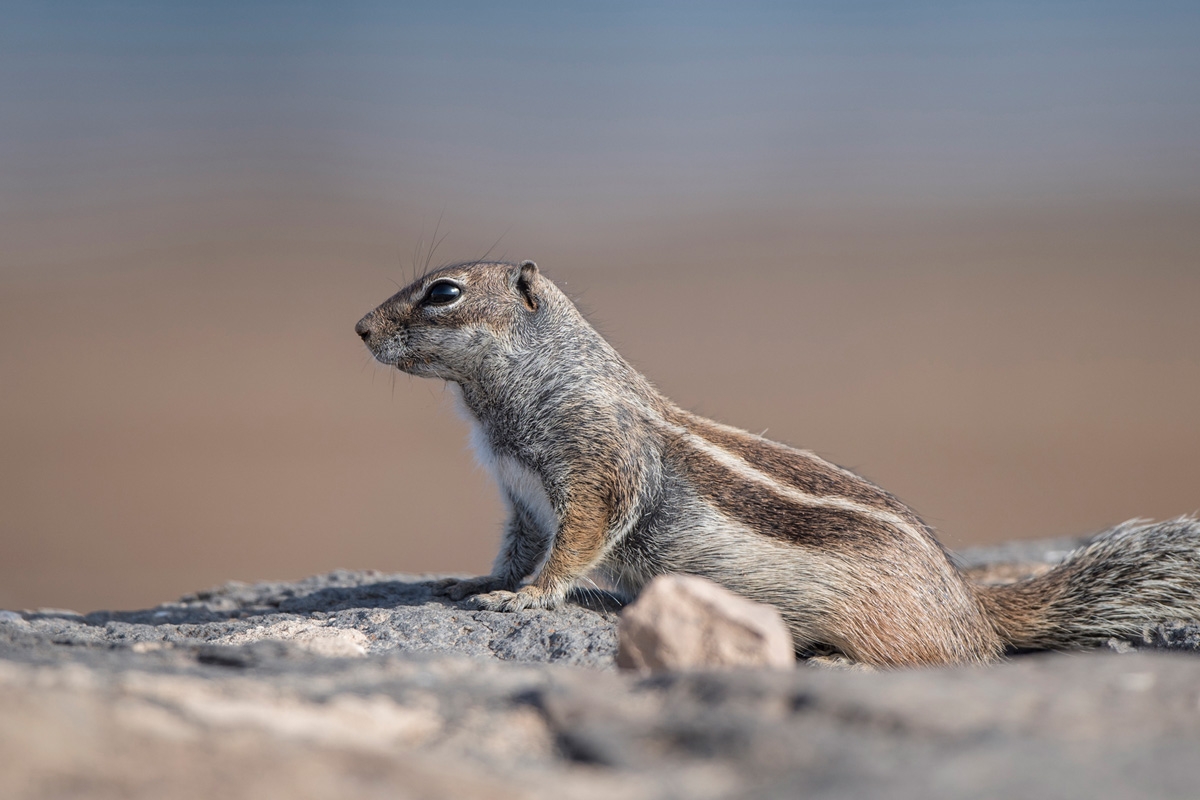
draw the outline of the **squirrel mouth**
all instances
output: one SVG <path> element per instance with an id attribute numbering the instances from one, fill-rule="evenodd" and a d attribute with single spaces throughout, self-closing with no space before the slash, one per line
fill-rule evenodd
<path id="1" fill-rule="evenodd" d="M 419 370 L 420 366 L 429 364 L 413 356 L 398 356 L 390 363 L 399 371 L 407 373 L 412 373 Z"/>
<path id="2" fill-rule="evenodd" d="M 406 355 L 403 348 L 397 346 L 391 342 L 383 342 L 376 346 L 369 346 L 372 355 L 376 361 L 384 365 L 393 366 L 403 371 L 414 360 L 411 355 Z"/>

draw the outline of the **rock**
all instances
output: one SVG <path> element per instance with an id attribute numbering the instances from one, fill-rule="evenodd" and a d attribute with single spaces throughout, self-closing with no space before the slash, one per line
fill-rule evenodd
<path id="1" fill-rule="evenodd" d="M 1020 565 L 1024 564 L 1055 565 L 1059 564 L 1073 551 L 1087 544 L 1094 536 L 1078 536 L 1041 539 L 1015 540 L 994 545 L 968 548 L 953 552 L 953 557 L 963 568 L 991 567 L 999 565 Z"/>
<path id="2" fill-rule="evenodd" d="M 616 612 L 593 601 L 594 608 L 574 603 L 558 611 L 528 610 L 508 614 L 472 609 L 467 602 L 454 603 L 432 594 L 431 581 L 421 576 L 339 571 L 294 582 L 231 583 L 196 593 L 149 610 L 121 612 L 103 611 L 82 615 L 70 611 L 44 610 L 0 618 L 0 656 L 5 653 L 5 638 L 26 631 L 46 651 L 58 646 L 133 649 L 219 647 L 233 648 L 258 642 L 283 642 L 298 653 L 334 657 L 358 657 L 388 653 L 452 654 L 489 659 L 560 663 L 596 667 L 612 666 L 616 650 Z"/>
<path id="3" fill-rule="evenodd" d="M 664 575 L 655 578 L 621 614 L 617 663 L 622 668 L 644 671 L 680 670 L 731 667 L 761 667 L 792 668 L 795 661 L 792 639 L 780 614 L 774 607 L 745 599 L 705 579 L 689 575 Z"/>
<path id="4" fill-rule="evenodd" d="M 1200 748 L 1199 625 L 1153 626 L 1137 639 L 1119 640 L 1131 652 L 1020 656 L 989 667 L 860 673 L 806 668 L 667 672 L 646 676 L 614 669 L 618 616 L 589 593 L 560 610 L 496 614 L 434 597 L 423 577 L 342 571 L 294 582 L 227 584 L 148 610 L 85 614 L 50 609 L 0 613 L 0 797 L 20 800 L 71 798 L 363 798 L 491 797 L 566 800 L 689 798 L 890 798 L 1087 797 L 1093 799 L 1195 797 L 1195 752 Z"/>
<path id="5" fill-rule="evenodd" d="M 1143 630 L 1141 640 L 1138 644 L 1144 649 L 1152 649 L 1200 652 L 1200 624 L 1177 622 L 1159 623 Z"/>
<path id="6" fill-rule="evenodd" d="M 1194 753 L 1200 744 L 1195 657 L 1179 654 L 1052 656 L 1019 659 L 987 668 L 869 673 L 801 669 L 659 674 L 646 679 L 627 672 L 427 654 L 391 653 L 330 659 L 299 649 L 270 647 L 241 662 L 198 659 L 184 648 L 106 650 L 60 646 L 53 661 L 0 660 L 0 796 L 7 798 L 108 797 L 173 798 L 288 796 L 308 798 L 488 796 L 582 800 L 618 795 L 627 798 L 848 797 L 1088 797 L 1097 800 L 1194 796 Z"/>

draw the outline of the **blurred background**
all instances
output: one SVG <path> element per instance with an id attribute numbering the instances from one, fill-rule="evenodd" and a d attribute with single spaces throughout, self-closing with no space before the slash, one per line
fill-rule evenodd
<path id="1" fill-rule="evenodd" d="M 404 571 L 487 571 L 498 542 L 502 510 L 441 384 L 397 375 L 370 361 L 352 325 L 426 264 L 491 256 L 536 260 L 625 355 L 683 407 L 817 452 L 866 475 L 917 508 L 952 549 L 1010 538 L 1086 533 L 1131 517 L 1166 517 L 1200 510 L 1200 6 L 1187 2 L 544 3 L 62 2 L 5 3 L 0 58 L 0 607 L 139 608 L 229 579 L 291 578 L 340 567 Z"/>

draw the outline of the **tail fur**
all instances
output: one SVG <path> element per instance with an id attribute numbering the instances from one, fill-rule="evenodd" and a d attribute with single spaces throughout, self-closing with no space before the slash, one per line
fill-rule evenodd
<path id="1" fill-rule="evenodd" d="M 1002 639 L 1012 647 L 1020 649 L 1072 649 L 1100 645 L 1112 637 L 1139 637 L 1147 627 L 1164 621 L 1200 621 L 1200 518 L 1182 517 L 1168 522 L 1152 523 L 1134 520 L 1101 534 L 1071 554 L 1060 566 L 1035 578 L 1008 585 L 974 587 Z"/>

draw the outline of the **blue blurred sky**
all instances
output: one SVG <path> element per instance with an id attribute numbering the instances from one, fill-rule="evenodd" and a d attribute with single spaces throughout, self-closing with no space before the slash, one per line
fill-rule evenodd
<path id="1" fill-rule="evenodd" d="M 428 209 L 502 201 L 521 213 L 614 214 L 671 204 L 709 209 L 755 203 L 810 205 L 1088 201 L 1108 197 L 1197 197 L 1200 178 L 1200 4 L 1186 2 L 759 3 L 176 3 L 8 2 L 0 32 L 0 148 L 3 209 L 30 218 L 65 204 L 136 203 L 270 191 L 273 178 L 372 194 L 418 196 Z"/>

